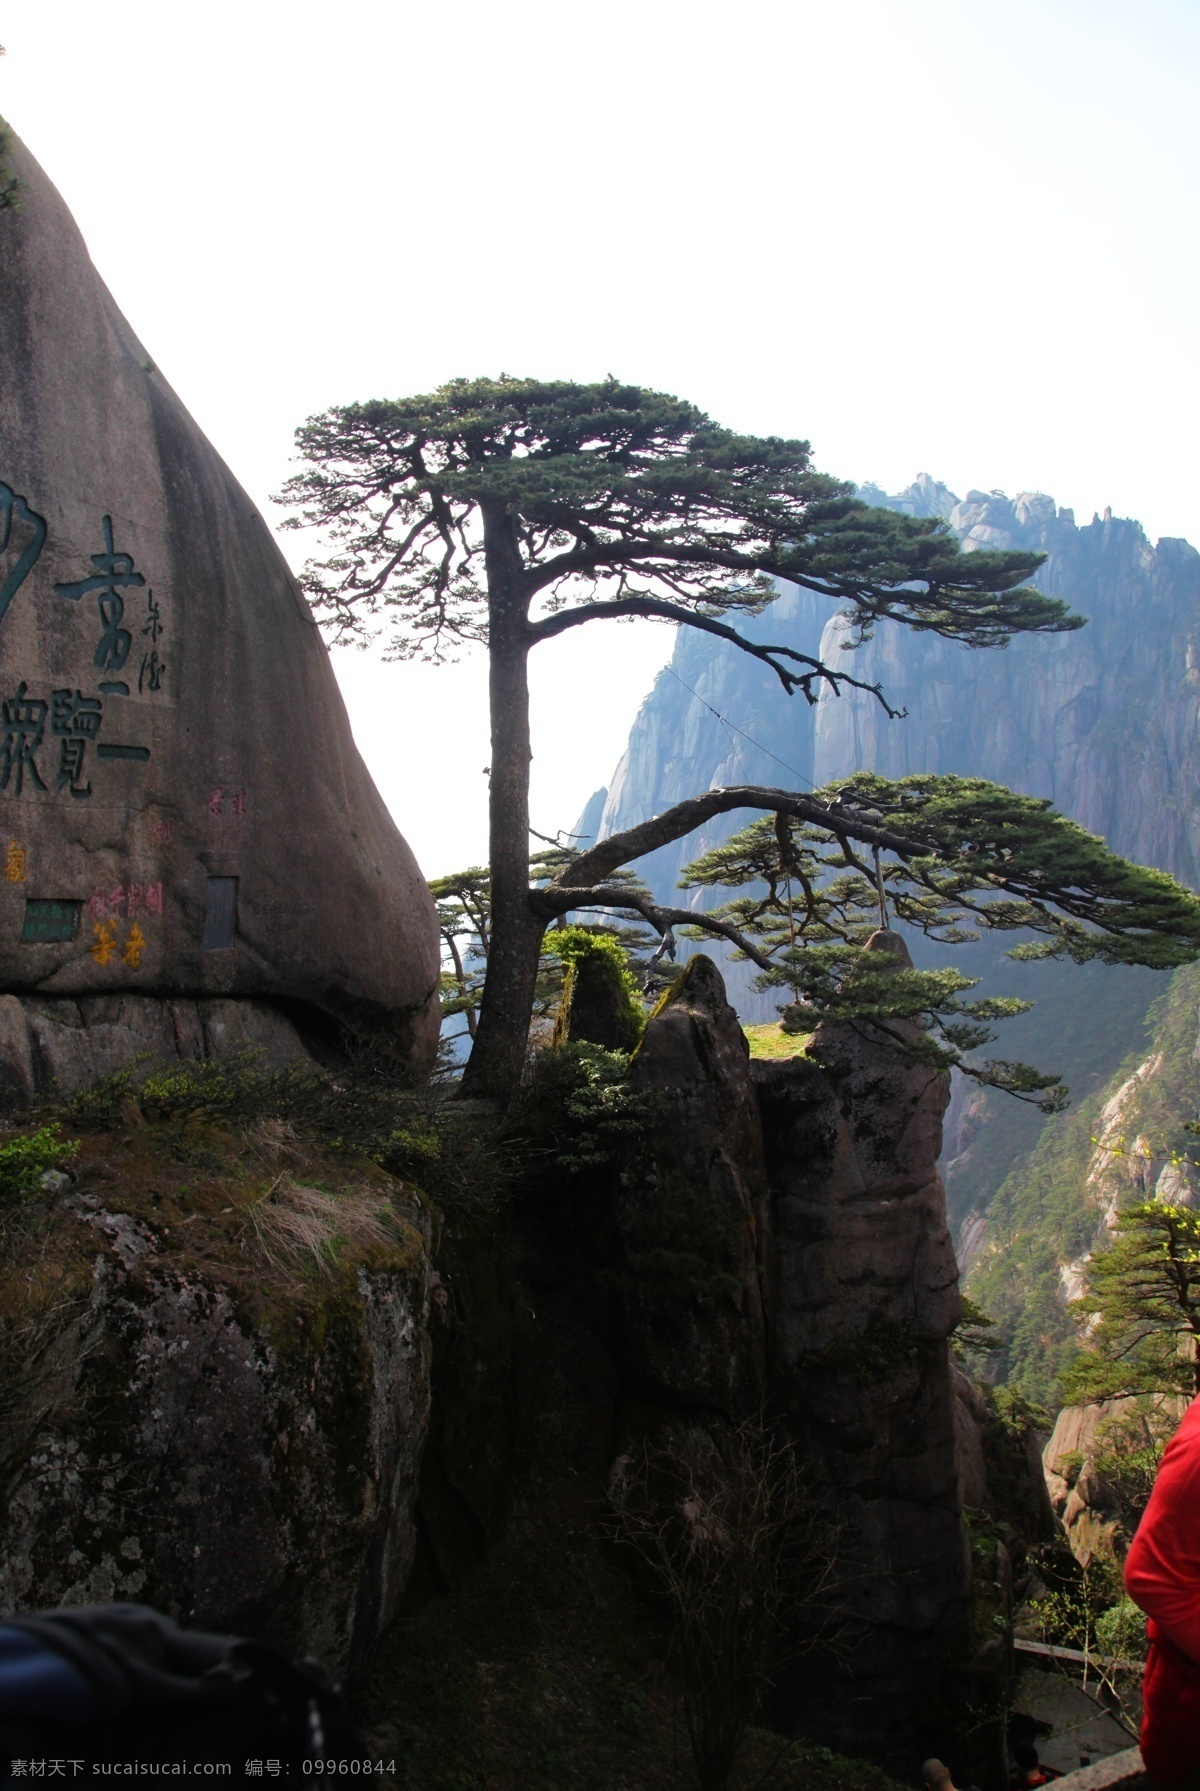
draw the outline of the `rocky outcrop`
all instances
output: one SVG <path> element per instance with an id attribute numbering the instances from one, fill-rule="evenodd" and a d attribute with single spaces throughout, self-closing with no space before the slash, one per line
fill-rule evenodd
<path id="1" fill-rule="evenodd" d="M 960 1314 L 957 1273 L 936 1166 L 947 1078 L 866 1035 L 823 1026 L 805 1057 L 753 1061 L 715 965 L 703 953 L 693 957 L 648 1026 L 631 1072 L 634 1089 L 652 1097 L 643 1139 L 627 1155 L 615 1201 L 623 1296 L 616 1332 L 628 1394 L 652 1407 L 677 1442 L 765 1409 L 795 1444 L 838 1532 L 835 1601 L 851 1642 L 842 1658 L 805 1656 L 779 1678 L 775 1716 L 785 1728 L 803 1723 L 834 1744 L 896 1757 L 932 1744 L 919 1723 L 932 1702 L 957 1696 L 947 1677 L 968 1662 L 970 1566 L 962 1515 L 948 1337 Z M 870 949 L 907 961 L 896 934 L 879 934 Z"/>
<path id="2" fill-rule="evenodd" d="M 126 1600 L 150 1603 L 191 1626 L 257 1636 L 296 1656 L 314 1652 L 336 1673 L 360 1673 L 397 1608 L 413 1556 L 416 1483 L 428 1412 L 428 1228 L 420 1210 L 394 1187 L 372 1193 L 375 1221 L 356 1250 L 353 1235 L 336 1269 L 299 1275 L 231 1249 L 225 1266 L 188 1260 L 200 1226 L 213 1238 L 225 1221 L 200 1211 L 168 1228 L 135 1202 L 77 1192 L 63 1199 L 37 1273 L 57 1276 L 55 1291 L 2 1329 L 6 1389 L 0 1401 L 0 1599 L 5 1609 Z M 361 1217 L 364 1196 L 342 1191 Z"/>
<path id="3" fill-rule="evenodd" d="M 642 1029 L 642 1013 L 639 1004 L 631 997 L 628 974 L 615 956 L 606 951 L 594 951 L 576 958 L 566 966 L 562 996 L 553 1031 L 552 1043 L 586 1042 L 599 1045 L 606 1049 L 630 1052 L 638 1045 Z"/>
<path id="4" fill-rule="evenodd" d="M 1113 1488 L 1106 1484 L 1103 1458 L 1114 1432 L 1133 1427 L 1145 1449 L 1171 1433 L 1188 1407 L 1186 1399 L 1160 1394 L 1148 1402 L 1143 1398 L 1121 1398 L 1065 1407 L 1060 1411 L 1042 1457 L 1046 1485 L 1051 1505 L 1076 1558 L 1086 1567 L 1093 1555 L 1121 1552 L 1131 1539 L 1131 1525 Z"/>
<path id="5" fill-rule="evenodd" d="M 1022 1548 L 1054 1541 L 1059 1533 L 1043 1470 L 1042 1447 L 1038 1434 L 1028 1416 L 1009 1417 L 997 1406 L 994 1390 L 975 1382 L 954 1363 L 951 1372 L 955 1398 L 955 1421 L 961 1497 L 964 1507 L 991 1522 L 1005 1525 Z"/>
<path id="6" fill-rule="evenodd" d="M 430 1063 L 438 1030 L 439 939 L 430 892 L 359 758 L 321 636 L 261 517 L 182 406 L 104 289 L 65 205 L 25 149 L 14 146 L 21 205 L 0 215 L 0 652 L 6 672 L 0 694 L 0 989 L 75 999 L 156 993 L 183 1000 L 230 997 L 291 1001 L 342 1024 L 387 1029 L 415 1071 Z"/>

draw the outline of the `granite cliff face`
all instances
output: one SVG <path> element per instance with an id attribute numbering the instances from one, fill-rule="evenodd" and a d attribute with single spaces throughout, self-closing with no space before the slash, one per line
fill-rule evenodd
<path id="1" fill-rule="evenodd" d="M 868 767 L 896 777 L 916 770 L 980 774 L 1045 797 L 1123 854 L 1200 884 L 1200 554 L 1185 541 L 1165 538 L 1152 547 L 1139 524 L 1105 515 L 1082 528 L 1043 494 L 970 493 L 963 503 L 925 476 L 897 498 L 864 487 L 863 496 L 916 514 L 943 514 L 968 548 L 1030 548 L 1050 555 L 1036 582 L 1088 616 L 1088 627 L 1074 634 L 1015 640 L 1006 651 L 974 651 L 888 624 L 850 662 L 857 677 L 882 683 L 894 706 L 908 709 L 907 719 L 890 721 L 873 698 L 859 692 L 821 696 L 815 708 L 785 696 L 772 674 L 745 656 L 683 629 L 671 662 L 644 703 L 599 815 L 600 837 L 629 826 L 690 794 L 733 781 L 819 783 Z M 827 605 L 805 591 L 789 589 L 744 632 L 838 662 L 844 630 Z M 648 860 L 653 886 L 662 889 L 710 840 L 695 834 Z M 724 817 L 712 825 L 728 833 L 735 823 Z"/>
<path id="2" fill-rule="evenodd" d="M 854 692 L 843 701 L 821 696 L 814 723 L 814 770 L 817 783 L 865 765 L 895 777 L 914 771 L 973 772 L 1044 797 L 1125 856 L 1169 870 L 1193 886 L 1200 882 L 1200 554 L 1183 540 L 1163 539 L 1152 548 L 1139 524 L 1105 515 L 1082 528 L 1043 494 L 1021 494 L 1015 500 L 973 491 L 947 518 L 968 549 L 1033 549 L 1050 555 L 1037 582 L 1088 617 L 1088 626 L 1075 634 L 1016 640 L 1006 652 L 969 652 L 934 638 L 885 627 L 855 659 L 862 676 L 882 681 L 894 705 L 910 710 L 905 722 L 891 723 L 876 703 Z M 823 631 L 822 656 L 837 655 L 843 628 L 835 619 Z"/>
<path id="3" fill-rule="evenodd" d="M 437 1037 L 438 937 L 430 892 L 360 760 L 320 634 L 262 519 L 169 387 L 111 299 L 63 202 L 27 152 L 14 148 L 20 208 L 0 213 L 0 445 L 0 989 L 70 998 L 135 994 L 254 997 L 295 1002 L 328 1019 L 388 1027 L 417 1069 L 431 1058 Z"/>

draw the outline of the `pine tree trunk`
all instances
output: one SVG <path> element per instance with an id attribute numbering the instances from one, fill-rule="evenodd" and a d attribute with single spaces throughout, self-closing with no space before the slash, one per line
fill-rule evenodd
<path id="1" fill-rule="evenodd" d="M 527 664 L 529 645 L 524 579 L 513 519 L 484 507 L 484 523 L 489 595 L 489 685 L 491 724 L 489 823 L 492 933 L 477 1032 L 463 1080 L 462 1095 L 508 1101 L 517 1090 L 524 1063 L 544 925 L 529 910 L 529 775 L 531 758 Z"/>

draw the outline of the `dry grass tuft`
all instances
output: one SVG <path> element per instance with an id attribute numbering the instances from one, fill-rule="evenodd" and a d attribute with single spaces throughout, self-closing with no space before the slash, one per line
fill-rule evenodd
<path id="1" fill-rule="evenodd" d="M 336 1196 L 279 1177 L 263 1196 L 246 1209 L 246 1218 L 256 1253 L 271 1267 L 284 1273 L 314 1266 L 327 1276 L 331 1275 L 342 1251 L 348 1246 L 367 1251 L 396 1245 L 399 1229 L 397 1218 L 387 1198 L 366 1190 L 353 1190 Z"/>
<path id="2" fill-rule="evenodd" d="M 245 1127 L 246 1142 L 265 1160 L 273 1164 L 280 1164 L 288 1161 L 299 1162 L 304 1155 L 304 1146 L 294 1124 L 286 1118 L 274 1117 L 259 1117 Z"/>

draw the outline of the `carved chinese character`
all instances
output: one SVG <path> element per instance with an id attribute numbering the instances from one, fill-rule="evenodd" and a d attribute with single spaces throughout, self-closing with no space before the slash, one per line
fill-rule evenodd
<path id="1" fill-rule="evenodd" d="M 147 607 L 148 619 L 141 631 L 143 635 L 150 635 L 152 646 L 156 644 L 163 630 L 160 618 L 160 605 L 156 602 L 152 589 L 147 589 Z"/>
<path id="2" fill-rule="evenodd" d="M 122 961 L 131 968 L 136 970 L 140 966 L 141 958 L 146 946 L 146 939 L 136 920 L 131 927 L 127 937 L 122 955 Z"/>
<path id="3" fill-rule="evenodd" d="M 82 692 L 66 687 L 53 690 L 51 697 L 50 727 L 53 734 L 61 737 L 60 758 L 56 788 L 60 791 L 67 787 L 74 798 L 86 798 L 91 796 L 91 784 L 82 782 L 87 741 L 95 739 L 104 717 L 100 698 L 85 697 Z"/>
<path id="4" fill-rule="evenodd" d="M 17 494 L 6 484 L 0 482 L 0 553 L 5 553 L 13 543 L 13 525 L 15 520 L 27 525 L 30 535 L 7 575 L 0 584 L 0 620 L 2 620 L 10 602 L 38 559 L 46 540 L 47 526 L 45 520 L 30 509 L 25 498 Z"/>
<path id="5" fill-rule="evenodd" d="M 103 717 L 101 698 L 83 696 L 82 692 L 65 687 L 54 690 L 51 694 L 51 732 L 56 735 L 75 735 L 94 740 L 100 729 Z"/>
<path id="6" fill-rule="evenodd" d="M 94 666 L 103 671 L 120 671 L 128 656 L 132 640 L 131 633 L 120 626 L 124 612 L 124 600 L 119 591 L 124 589 L 145 587 L 144 577 L 135 571 L 132 556 L 115 550 L 112 517 L 106 514 L 102 520 L 104 551 L 89 557 L 98 571 L 82 580 L 54 584 L 56 594 L 75 601 L 90 593 L 96 594 L 102 629 L 101 638 L 94 657 Z"/>
<path id="7" fill-rule="evenodd" d="M 115 919 L 98 922 L 93 928 L 94 942 L 88 949 L 99 966 L 106 967 L 116 955 L 116 924 Z"/>
<path id="8" fill-rule="evenodd" d="M 138 680 L 138 688 L 139 694 L 159 692 L 166 669 L 166 663 L 160 657 L 156 649 L 152 649 L 148 654 L 143 654 Z"/>
<path id="9" fill-rule="evenodd" d="M 56 784 L 57 791 L 68 789 L 74 798 L 89 798 L 92 794 L 90 781 L 84 786 L 82 779 L 87 742 L 81 738 L 62 739 L 60 750 L 60 758 Z"/>
<path id="10" fill-rule="evenodd" d="M 43 791 L 47 788 L 38 771 L 35 756 L 42 742 L 48 705 L 44 700 L 28 697 L 26 684 L 23 680 L 19 685 L 16 695 L 3 703 L 3 735 L 0 741 L 0 790 L 7 790 L 11 780 L 14 784 L 14 795 L 18 797 L 22 794 L 25 771 L 28 771 L 37 787 Z"/>
<path id="11" fill-rule="evenodd" d="M 7 850 L 5 865 L 5 881 L 12 883 L 22 883 L 26 881 L 27 873 L 27 856 L 25 848 L 19 846 L 15 840 L 10 840 Z"/>
<path id="12" fill-rule="evenodd" d="M 145 908 L 147 913 L 163 914 L 163 903 L 162 882 L 147 884 L 144 892 Z"/>
<path id="13" fill-rule="evenodd" d="M 131 919 L 141 910 L 143 897 L 143 893 L 141 885 L 132 882 L 126 889 L 126 915 Z"/>

